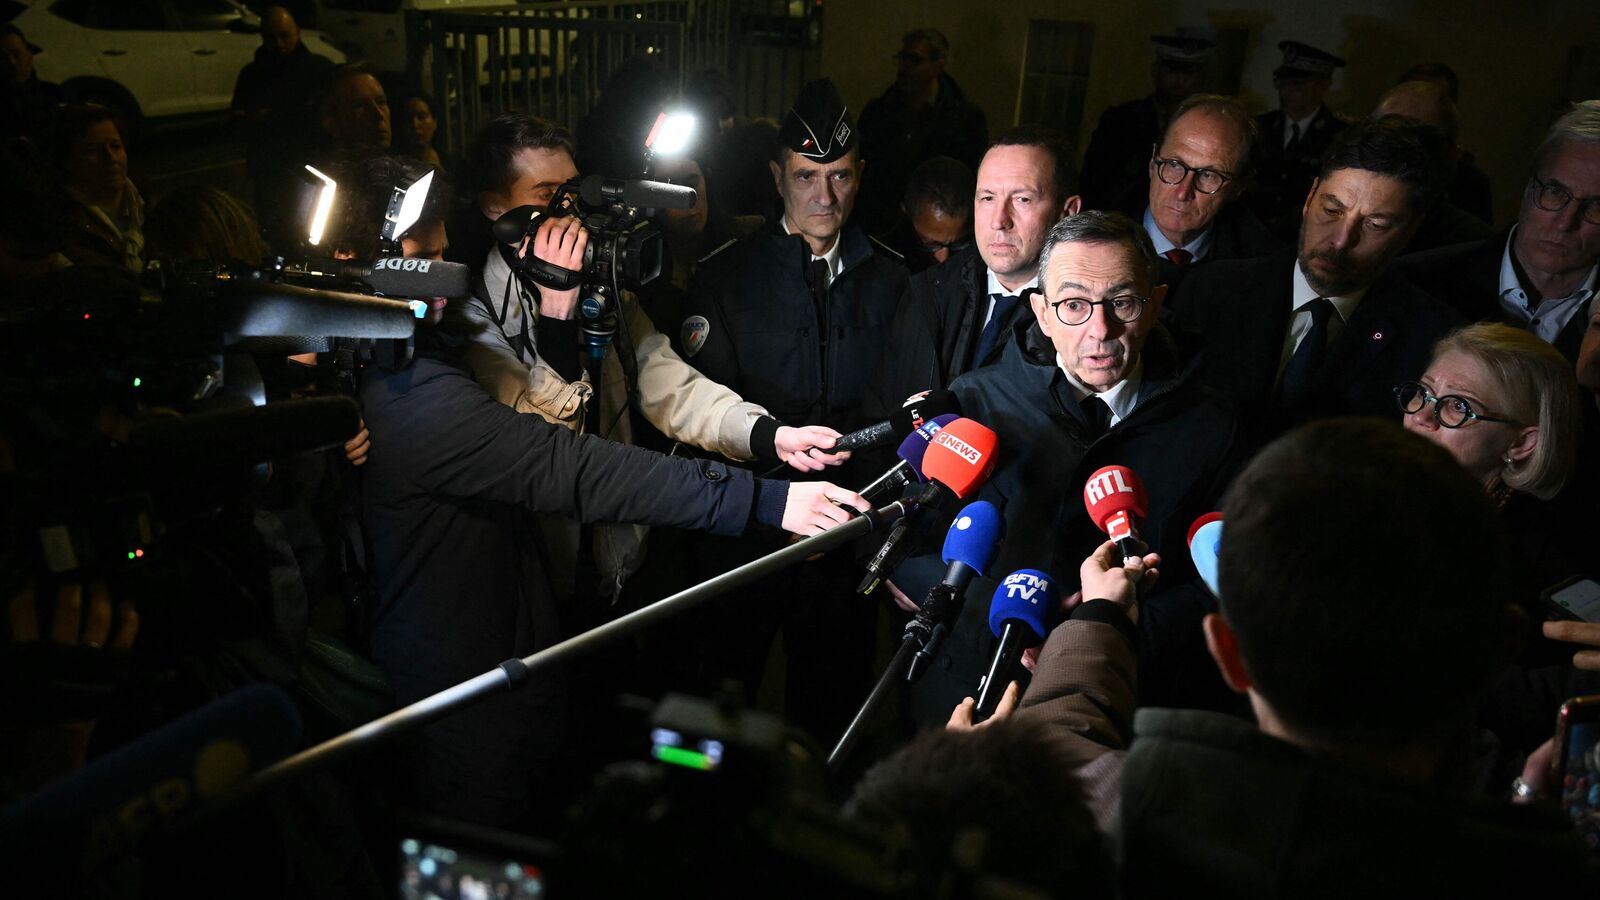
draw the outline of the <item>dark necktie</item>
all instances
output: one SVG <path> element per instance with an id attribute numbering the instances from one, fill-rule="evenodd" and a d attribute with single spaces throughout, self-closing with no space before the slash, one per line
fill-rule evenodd
<path id="1" fill-rule="evenodd" d="M 1098 394 L 1091 394 L 1079 402 L 1088 425 L 1091 439 L 1097 438 L 1105 433 L 1109 428 L 1111 416 L 1111 411 L 1105 401 Z"/>
<path id="2" fill-rule="evenodd" d="M 1283 372 L 1279 390 L 1279 405 L 1284 408 L 1291 408 L 1304 402 L 1308 397 L 1326 356 L 1330 322 L 1336 310 L 1330 300 L 1318 297 L 1306 305 L 1312 317 L 1311 326 L 1292 355 Z"/>
<path id="3" fill-rule="evenodd" d="M 972 362 L 974 368 L 982 365 L 989 352 L 996 344 L 1002 334 L 1007 319 L 1015 308 L 1019 300 L 1017 296 L 994 294 L 990 296 L 993 302 L 992 312 L 980 335 L 978 346 Z"/>
<path id="4" fill-rule="evenodd" d="M 1289 139 L 1285 146 L 1286 153 L 1291 153 L 1298 149 L 1301 137 L 1301 129 L 1298 122 L 1291 122 L 1291 134 Z"/>
<path id="5" fill-rule="evenodd" d="M 1174 265 L 1180 267 L 1185 266 L 1192 260 L 1193 256 L 1189 251 L 1179 248 L 1175 248 L 1162 254 Z"/>

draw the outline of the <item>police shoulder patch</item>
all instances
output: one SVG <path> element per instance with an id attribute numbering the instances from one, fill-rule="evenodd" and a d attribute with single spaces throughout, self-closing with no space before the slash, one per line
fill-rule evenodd
<path id="1" fill-rule="evenodd" d="M 709 321 L 703 316 L 695 315 L 687 318 L 682 325 L 680 333 L 680 342 L 684 349 L 685 354 L 690 357 L 695 356 L 704 345 L 709 335 Z"/>

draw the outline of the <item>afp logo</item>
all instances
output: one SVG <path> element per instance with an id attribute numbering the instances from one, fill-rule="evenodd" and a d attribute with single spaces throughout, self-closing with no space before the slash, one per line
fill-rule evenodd
<path id="1" fill-rule="evenodd" d="M 431 269 L 432 260 L 428 260 L 412 258 L 388 257 L 377 261 L 373 266 L 373 270 L 386 269 L 400 271 L 427 273 Z"/>
<path id="2" fill-rule="evenodd" d="M 1039 573 L 1020 571 L 1007 576 L 1001 583 L 1007 597 L 1036 605 L 1047 595 L 1050 589 L 1050 582 L 1047 577 Z"/>

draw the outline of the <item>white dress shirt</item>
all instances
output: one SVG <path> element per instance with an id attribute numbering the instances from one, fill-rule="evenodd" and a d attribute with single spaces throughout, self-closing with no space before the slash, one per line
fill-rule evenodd
<path id="1" fill-rule="evenodd" d="M 983 325 L 987 325 L 993 313 L 995 302 L 995 295 L 1019 297 L 1026 289 L 1039 287 L 1039 277 L 1037 273 L 1027 282 L 1014 291 L 1006 288 L 1002 285 L 992 270 L 987 270 L 987 302 Z"/>
<path id="2" fill-rule="evenodd" d="M 1310 303 L 1322 296 L 1309 285 L 1297 260 L 1292 272 L 1291 317 L 1277 371 L 1280 378 L 1289 360 L 1313 325 L 1313 318 L 1309 308 Z M 1361 302 L 1368 289 L 1364 289 L 1346 296 L 1325 297 L 1332 303 L 1337 314 L 1330 320 L 1328 339 L 1330 347 Z"/>
<path id="3" fill-rule="evenodd" d="M 828 267 L 828 286 L 831 286 L 831 281 L 839 275 L 841 263 L 841 232 L 837 234 L 830 248 L 821 256 L 811 254 L 809 261 L 815 261 L 819 259 L 827 263 Z M 796 233 L 791 229 L 785 214 L 781 219 L 785 234 L 792 235 Z M 809 248 L 809 241 L 806 246 Z"/>
<path id="4" fill-rule="evenodd" d="M 1126 378 L 1104 391 L 1097 391 L 1084 383 L 1065 366 L 1061 356 L 1058 352 L 1055 361 L 1072 387 L 1079 404 L 1090 395 L 1097 395 L 1107 406 L 1112 413 L 1107 426 L 1114 426 L 1132 413 L 1138 401 L 1138 394 L 1142 381 L 1142 356 L 1136 360 L 1133 368 Z"/>
<path id="5" fill-rule="evenodd" d="M 1299 125 L 1299 134 L 1302 139 L 1306 136 L 1311 123 L 1316 117 L 1319 110 L 1315 110 L 1302 120 L 1290 120 L 1286 113 L 1282 136 L 1282 147 L 1287 148 L 1291 142 L 1295 133 L 1294 126 Z"/>
<path id="6" fill-rule="evenodd" d="M 1583 313 L 1596 291 L 1597 273 L 1600 273 L 1600 264 L 1591 267 L 1585 280 L 1568 296 L 1561 298 L 1546 298 L 1535 307 L 1517 275 L 1512 255 L 1512 248 L 1517 228 L 1513 226 L 1502 255 L 1498 288 L 1501 307 L 1511 323 L 1553 344 L 1572 318 Z"/>

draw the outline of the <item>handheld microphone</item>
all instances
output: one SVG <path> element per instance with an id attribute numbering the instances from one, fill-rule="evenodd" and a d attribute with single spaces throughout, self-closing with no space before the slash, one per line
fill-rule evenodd
<path id="1" fill-rule="evenodd" d="M 931 440 L 923 460 L 923 474 L 931 490 L 924 493 L 936 497 L 940 488 L 961 499 L 968 497 L 986 480 L 994 468 L 998 446 L 998 438 L 992 430 L 972 419 L 960 418 L 944 426 Z"/>
<path id="2" fill-rule="evenodd" d="M 1001 640 L 988 670 L 980 682 L 975 717 L 978 722 L 992 715 L 1017 668 L 1024 650 L 1044 641 L 1047 630 L 1046 621 L 1059 604 L 1059 590 L 1049 575 L 1039 570 L 1023 569 L 1008 575 L 996 589 L 990 607 L 989 628 Z"/>
<path id="3" fill-rule="evenodd" d="M 1188 544 L 1192 560 L 1199 575 L 1211 594 L 1220 599 L 1218 584 L 1218 560 L 1223 530 L 1222 513 L 1212 512 L 1198 517 L 1188 530 Z"/>
<path id="4" fill-rule="evenodd" d="M 0 859 L 33 867 L 44 861 L 64 862 L 87 872 L 135 849 L 151 834 L 184 818 L 203 802 L 218 797 L 250 773 L 287 755 L 297 747 L 301 721 L 292 703 L 279 688 L 255 684 L 229 694 L 109 754 L 30 797 L 0 811 Z"/>
<path id="5" fill-rule="evenodd" d="M 905 435 L 920 427 L 927 421 L 946 414 L 960 415 L 960 404 L 958 398 L 949 390 L 930 390 L 912 396 L 886 421 L 841 436 L 829 452 L 840 452 L 872 448 L 885 445 L 899 436 Z"/>
<path id="6" fill-rule="evenodd" d="M 942 555 L 948 569 L 941 582 L 933 586 L 921 603 L 917 613 L 905 628 L 906 636 L 920 646 L 907 677 L 915 678 L 924 664 L 933 656 L 939 639 L 959 614 L 967 587 L 975 576 L 981 575 L 992 565 L 1004 532 L 1004 521 L 998 509 L 988 501 L 977 501 L 964 507 L 952 523 L 947 533 Z"/>
<path id="7" fill-rule="evenodd" d="M 904 439 L 897 451 L 899 461 L 889 470 L 860 491 L 861 495 L 871 500 L 903 488 L 914 482 L 923 482 L 922 466 L 927 449 L 933 436 L 946 425 L 958 418 L 956 414 L 946 414 L 925 422 Z"/>
<path id="8" fill-rule="evenodd" d="M 384 338 L 407 339 L 413 336 L 416 321 L 426 313 L 426 306 L 361 294 L 305 288 L 292 285 L 234 282 L 221 288 L 218 309 L 226 347 L 248 338 L 294 336 L 311 337 Z"/>
<path id="9" fill-rule="evenodd" d="M 1132 470 L 1122 466 L 1113 465 L 1101 468 L 1090 476 L 1084 487 L 1085 506 L 1092 521 L 1116 543 L 1124 558 L 1124 563 L 1140 556 L 1137 529 L 1137 524 L 1147 513 L 1147 497 L 1142 483 Z"/>

